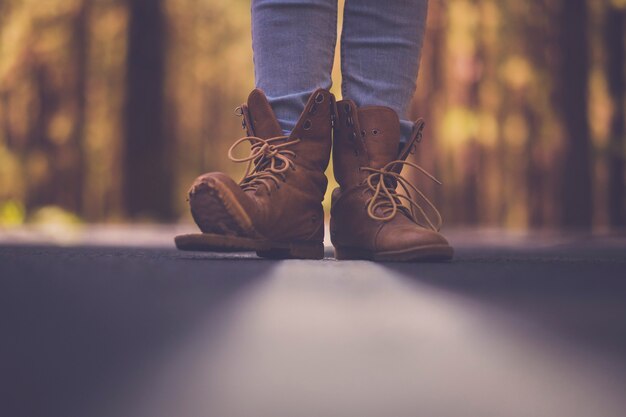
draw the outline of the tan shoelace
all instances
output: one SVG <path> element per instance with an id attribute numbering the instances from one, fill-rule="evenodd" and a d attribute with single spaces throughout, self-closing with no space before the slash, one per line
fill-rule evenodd
<path id="1" fill-rule="evenodd" d="M 230 148 L 228 152 L 228 156 L 230 160 L 236 163 L 248 162 L 245 174 L 239 184 L 244 191 L 249 190 L 256 190 L 259 185 L 264 185 L 270 193 L 271 191 L 270 186 L 272 182 L 280 189 L 280 181 L 285 181 L 285 172 L 290 169 L 295 169 L 294 164 L 290 157 L 296 157 L 295 152 L 284 148 L 299 143 L 300 139 L 289 140 L 290 136 L 278 136 L 267 139 L 263 139 L 255 136 L 246 136 L 236 141 Z M 250 155 L 243 158 L 237 158 L 233 156 L 234 149 L 244 142 L 249 142 L 251 145 Z"/>
<path id="2" fill-rule="evenodd" d="M 442 183 L 418 165 L 404 160 L 396 160 L 389 163 L 380 169 L 365 167 L 360 168 L 370 173 L 366 180 L 366 184 L 373 193 L 367 202 L 368 215 L 374 220 L 385 221 L 392 220 L 400 209 L 407 214 L 412 221 L 421 226 L 438 232 L 442 225 L 442 216 L 431 201 L 415 186 L 392 169 L 406 165 L 413 167 L 438 184 Z M 411 190 L 415 192 L 418 198 L 425 203 L 435 216 L 434 221 L 420 203 L 411 197 Z M 396 183 L 401 186 L 407 195 L 398 194 L 396 190 Z M 375 211 L 380 208 L 383 212 L 383 216 L 378 216 Z M 403 200 L 408 203 L 408 208 L 402 204 Z"/>

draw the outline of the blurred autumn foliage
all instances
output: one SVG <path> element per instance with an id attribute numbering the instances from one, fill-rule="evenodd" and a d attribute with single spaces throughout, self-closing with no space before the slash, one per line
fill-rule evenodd
<path id="1" fill-rule="evenodd" d="M 19 224 L 54 210 L 81 221 L 98 222 L 136 220 L 174 221 L 188 218 L 185 199 L 186 189 L 195 176 L 208 170 L 223 170 L 239 176 L 241 167 L 231 165 L 225 157 L 227 147 L 244 133 L 232 112 L 254 86 L 248 0 L 0 0 L 0 224 Z M 428 123 L 425 139 L 415 154 L 416 161 L 444 181 L 443 188 L 420 183 L 443 211 L 447 224 L 517 228 L 621 228 L 626 224 L 624 69 L 624 32 L 626 0 L 431 0 L 428 29 L 417 90 L 411 110 L 413 117 L 424 116 Z M 336 59 L 334 77 L 340 77 Z"/>

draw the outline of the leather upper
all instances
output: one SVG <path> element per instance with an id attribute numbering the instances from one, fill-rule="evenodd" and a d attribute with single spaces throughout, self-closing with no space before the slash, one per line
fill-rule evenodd
<path id="1" fill-rule="evenodd" d="M 324 172 L 329 163 L 331 148 L 331 118 L 335 112 L 335 97 L 325 89 L 318 89 L 312 93 L 296 126 L 288 138 L 273 140 L 273 145 L 290 141 L 298 142 L 287 146 L 283 149 L 290 152 L 284 156 L 291 160 L 290 168 L 285 171 L 277 181 L 268 181 L 268 186 L 261 185 L 244 190 L 234 181 L 222 173 L 210 173 L 200 177 L 198 181 L 216 180 L 229 189 L 237 202 L 241 205 L 252 220 L 256 232 L 264 238 L 276 241 L 322 241 L 324 232 L 324 216 L 322 204 L 327 185 L 327 180 Z M 282 130 L 266 97 L 261 90 L 255 89 L 250 94 L 246 103 L 240 107 L 248 135 L 266 140 L 282 136 Z"/>
<path id="2" fill-rule="evenodd" d="M 333 191 L 331 213 L 331 239 L 334 245 L 355 248 L 360 248 L 376 252 L 401 251 L 411 247 L 434 245 L 447 245 L 446 239 L 439 233 L 416 224 L 402 208 L 389 220 L 375 220 L 368 213 L 367 206 L 374 193 L 365 182 L 369 174 L 364 168 L 382 169 L 391 162 L 399 159 L 404 152 L 399 152 L 400 140 L 400 125 L 398 116 L 392 109 L 380 106 L 359 108 L 350 100 L 344 100 L 337 103 L 338 114 L 333 145 L 333 160 L 335 177 L 340 187 Z"/>

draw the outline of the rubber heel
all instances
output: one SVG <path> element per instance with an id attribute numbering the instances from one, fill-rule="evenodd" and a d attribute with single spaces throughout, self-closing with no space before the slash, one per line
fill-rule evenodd
<path id="1" fill-rule="evenodd" d="M 362 249 L 345 247 L 335 247 L 334 251 L 335 255 L 335 259 L 340 260 L 367 260 L 371 259 L 371 254 L 367 251 Z"/>
<path id="2" fill-rule="evenodd" d="M 271 248 L 267 250 L 260 250 L 256 252 L 258 256 L 273 259 L 313 259 L 318 260 L 324 258 L 324 246 L 322 242 L 316 243 L 310 243 L 292 243 Z"/>

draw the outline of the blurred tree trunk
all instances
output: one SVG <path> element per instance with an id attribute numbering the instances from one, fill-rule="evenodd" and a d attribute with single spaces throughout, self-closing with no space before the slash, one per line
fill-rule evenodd
<path id="1" fill-rule="evenodd" d="M 609 3 L 607 9 L 605 21 L 605 46 L 607 57 L 606 74 L 609 90 L 613 105 L 613 113 L 610 128 L 609 151 L 608 159 L 609 177 L 608 197 L 609 217 L 610 225 L 614 227 L 622 227 L 626 225 L 626 218 L 624 210 L 625 190 L 624 176 L 625 170 L 624 154 L 625 150 L 625 115 L 624 100 L 625 96 L 624 63 L 625 58 L 624 43 L 624 20 L 626 16 L 625 11 L 614 6 Z"/>
<path id="2" fill-rule="evenodd" d="M 425 37 L 427 41 L 423 44 L 416 94 L 411 104 L 410 114 L 413 119 L 424 118 L 426 125 L 424 139 L 417 147 L 415 153 L 412 157 L 414 161 L 437 177 L 441 174 L 438 159 L 440 155 L 436 139 L 440 136 L 436 117 L 442 110 L 441 99 L 442 93 L 445 88 L 445 71 L 444 64 L 446 33 L 446 5 L 442 2 L 429 2 Z M 407 174 L 411 176 L 411 180 L 420 185 L 420 189 L 428 196 L 433 196 L 433 200 L 436 206 L 444 210 L 444 217 L 449 217 L 447 211 L 449 206 L 443 202 L 443 188 L 433 183 L 422 181 L 419 174 L 408 170 Z M 442 182 L 446 183 L 447 179 L 443 177 Z"/>
<path id="3" fill-rule="evenodd" d="M 164 123 L 165 34 L 165 23 L 162 0 L 129 0 L 130 14 L 128 33 L 127 68 L 125 113 L 124 175 L 123 186 L 126 214 L 133 217 L 145 216 L 162 220 L 172 219 L 174 215 L 172 200 L 173 190 L 172 165 Z"/>
<path id="4" fill-rule="evenodd" d="M 587 10 L 586 0 L 561 0 L 560 5 L 559 37 L 560 63 L 555 79 L 558 84 L 558 95 L 565 135 L 562 196 L 560 209 L 562 225 L 567 228 L 591 229 L 592 219 L 591 147 L 589 126 L 587 117 L 588 99 L 589 56 Z"/>
<path id="5" fill-rule="evenodd" d="M 73 162 L 63 172 L 63 186 L 60 190 L 61 199 L 70 210 L 76 213 L 83 213 L 83 199 L 85 171 L 85 148 L 87 96 L 87 83 L 89 36 L 88 20 L 92 0 L 82 0 L 73 23 L 74 61 L 75 74 L 73 87 L 75 108 L 74 122 L 69 144 L 62 151 L 68 154 L 67 159 Z"/>
<path id="6" fill-rule="evenodd" d="M 462 189 L 462 201 L 459 217 L 465 225 L 477 226 L 480 219 L 480 200 L 481 190 L 479 185 L 483 163 L 483 150 L 474 131 L 464 149 L 464 158 Z M 479 88 L 482 79 L 485 56 L 485 47 L 482 32 L 484 30 L 483 21 L 479 19 L 474 30 L 474 50 L 472 55 L 468 56 L 471 76 L 466 80 L 465 105 L 476 117 L 479 112 L 480 106 Z M 472 0 L 472 4 L 476 13 L 480 16 L 481 0 Z"/>
<path id="7" fill-rule="evenodd" d="M 540 95 L 550 93 L 538 93 L 534 88 L 546 89 L 546 85 L 538 87 L 532 86 L 523 92 L 522 112 L 527 126 L 528 132 L 525 149 L 526 169 L 526 191 L 527 195 L 526 208 L 529 228 L 539 229 L 550 223 L 547 207 L 552 207 L 561 197 L 555 195 L 554 185 L 546 179 L 551 177 L 550 168 L 546 162 L 546 155 L 542 145 L 543 140 L 541 130 L 550 116 L 541 108 L 536 105 Z M 520 24 L 519 32 L 523 35 L 525 52 L 534 70 L 534 76 L 539 79 L 545 74 L 555 74 L 559 72 L 552 59 L 557 46 L 554 34 L 546 25 L 554 21 L 556 17 L 552 2 L 531 2 L 527 8 L 518 11 L 512 18 Z M 545 17 L 537 20 L 537 16 Z"/>
<path id="8" fill-rule="evenodd" d="M 69 75 L 66 83 L 59 84 L 54 82 L 52 65 L 36 52 L 34 45 L 26 45 L 28 58 L 21 63 L 19 70 L 27 74 L 25 82 L 33 87 L 34 93 L 32 114 L 27 114 L 28 126 L 23 138 L 13 145 L 19 148 L 22 155 L 22 163 L 27 167 L 25 183 L 24 204 L 29 211 L 45 206 L 54 205 L 76 214 L 81 214 L 82 208 L 85 171 L 84 148 L 88 52 L 88 22 L 89 8 L 92 0 L 82 0 L 77 4 L 77 8 L 67 19 L 62 21 L 63 29 L 70 32 L 68 47 L 70 51 L 67 61 L 63 62 Z M 55 127 L 54 119 L 59 120 L 68 120 L 71 130 Z M 12 93 L 15 98 L 19 97 L 14 88 Z M 28 172 L 29 161 L 34 172 Z M 6 99 L 10 106 L 11 93 Z"/>
<path id="9" fill-rule="evenodd" d="M 546 173 L 541 164 L 537 160 L 536 156 L 538 153 L 536 149 L 539 145 L 540 132 L 539 127 L 538 117 L 528 97 L 524 97 L 523 110 L 524 117 L 528 128 L 528 136 L 526 142 L 525 154 L 526 160 L 526 186 L 527 198 L 526 207 L 528 214 L 528 226 L 533 229 L 538 229 L 544 226 L 544 221 L 542 207 L 543 203 L 542 200 L 547 195 L 544 191 L 545 185 L 543 180 Z"/>

